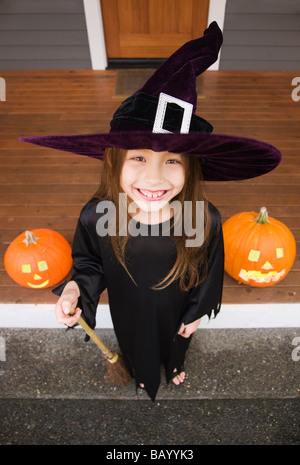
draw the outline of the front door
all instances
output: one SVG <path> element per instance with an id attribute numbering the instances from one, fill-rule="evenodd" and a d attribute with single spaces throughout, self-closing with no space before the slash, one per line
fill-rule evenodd
<path id="1" fill-rule="evenodd" d="M 209 0 L 101 0 L 101 6 L 108 61 L 112 59 L 153 59 L 166 58 L 187 41 L 200 37 L 207 26 Z"/>

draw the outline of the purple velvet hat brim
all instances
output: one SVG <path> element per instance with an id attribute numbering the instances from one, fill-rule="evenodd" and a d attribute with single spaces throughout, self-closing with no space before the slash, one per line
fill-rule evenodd
<path id="1" fill-rule="evenodd" d="M 147 131 L 137 131 L 129 132 L 112 132 L 105 134 L 29 137 L 20 138 L 19 140 L 31 143 L 40 146 L 65 151 L 98 159 L 102 159 L 105 148 L 116 147 L 128 150 L 137 149 L 150 149 L 157 152 L 165 151 L 192 155 L 201 158 L 202 171 L 204 179 L 210 181 L 222 181 L 243 180 L 263 175 L 274 169 L 281 162 L 281 153 L 274 147 L 266 143 L 252 139 L 226 135 L 202 133 L 174 134 L 154 134 Z"/>
<path id="2" fill-rule="evenodd" d="M 265 143 L 250 139 L 226 135 L 210 134 L 210 124 L 201 119 L 201 126 L 195 126 L 193 120 L 196 110 L 197 99 L 196 84 L 196 76 L 204 72 L 210 65 L 216 61 L 223 38 L 222 33 L 216 22 L 212 22 L 204 32 L 203 37 L 189 41 L 181 47 L 163 63 L 137 93 L 136 98 L 126 99 L 115 113 L 111 125 L 111 132 L 104 134 L 31 137 L 20 138 L 20 140 L 42 146 L 100 159 L 102 158 L 105 148 L 116 147 L 128 150 L 133 149 L 151 149 L 156 152 L 165 151 L 192 155 L 201 158 L 203 176 L 205 180 L 216 181 L 227 181 L 248 179 L 262 175 L 274 169 L 281 162 L 281 154 L 277 149 Z M 161 92 L 180 100 L 193 106 L 193 114 L 188 133 L 181 134 L 175 129 L 168 128 L 172 103 L 164 116 L 164 128 L 169 130 L 171 134 L 152 132 L 159 109 L 158 98 Z M 182 105 L 176 105 L 176 111 L 182 111 Z M 151 107 L 154 98 L 155 108 Z M 138 102 L 142 97 L 142 103 Z"/>

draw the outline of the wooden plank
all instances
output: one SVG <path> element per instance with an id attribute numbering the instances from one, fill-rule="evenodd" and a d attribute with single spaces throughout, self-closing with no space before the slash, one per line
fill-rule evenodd
<path id="1" fill-rule="evenodd" d="M 0 225 L 2 218 L 21 217 L 33 218 L 42 217 L 46 218 L 57 217 L 77 217 L 79 214 L 81 205 L 73 205 L 67 204 L 63 205 L 51 204 L 46 205 L 42 204 L 38 205 L 33 205 L 29 203 L 23 206 L 16 205 L 12 207 L 11 205 L 0 205 Z M 262 206 L 267 206 L 269 216 L 285 222 L 285 218 L 294 219 L 295 222 L 299 217 L 299 206 L 274 205 L 270 206 L 265 203 Z M 253 211 L 259 213 L 261 206 L 261 202 L 254 203 L 245 206 L 242 201 L 237 202 L 233 205 L 230 204 L 230 198 L 227 205 L 222 204 L 224 200 L 220 202 L 215 202 L 218 206 L 224 217 L 229 217 L 234 212 Z M 210 201 L 214 201 L 213 196 Z M 227 197 L 225 199 L 227 202 Z"/>
<path id="2" fill-rule="evenodd" d="M 76 194 L 69 188 L 69 192 L 65 192 L 65 187 L 68 187 L 67 183 L 65 186 L 61 185 L 64 189 L 57 189 L 57 185 L 47 185 L 46 189 L 53 187 L 56 191 L 61 193 L 56 194 L 47 193 L 48 190 L 34 190 L 34 187 L 40 187 L 38 186 L 28 186 L 29 194 L 23 184 L 7 186 L 16 192 L 12 194 L 0 194 L 0 201 L 1 205 L 8 205 L 13 206 L 21 204 L 25 206 L 31 205 L 32 206 L 44 206 L 45 209 L 50 205 L 82 205 L 90 199 L 96 191 L 97 185 L 93 188 L 86 189 L 86 193 Z M 41 187 L 45 189 L 45 185 Z M 20 199 L 21 196 L 22 202 Z"/>
<path id="3" fill-rule="evenodd" d="M 225 304 L 233 303 L 231 304 L 255 303 L 259 304 L 268 303 L 295 303 L 299 302 L 299 287 L 292 286 L 287 288 L 283 288 L 277 285 L 271 287 L 265 288 L 256 288 L 244 286 L 235 286 L 231 288 L 224 288 L 223 303 Z"/>
<path id="4" fill-rule="evenodd" d="M 253 185 L 245 182 L 234 183 L 236 182 L 219 183 L 215 182 L 216 183 L 207 183 L 205 189 L 208 195 L 214 194 L 215 195 L 220 194 L 224 199 L 224 193 L 226 190 L 226 195 L 231 195 L 233 194 L 241 196 L 242 195 L 246 196 L 253 195 Z M 283 195 L 287 196 L 295 194 L 297 195 L 297 199 L 299 199 L 298 195 L 300 194 L 300 185 L 292 185 L 288 184 L 276 186 L 276 192 L 271 188 L 273 184 L 271 179 L 268 183 L 267 180 L 264 184 L 255 186 L 255 195 L 263 196 L 267 195 L 270 196 L 279 195 Z"/>
<path id="5" fill-rule="evenodd" d="M 3 231 L 6 230 L 10 230 L 14 229 L 20 233 L 27 229 L 35 229 L 42 228 L 58 230 L 66 229 L 75 230 L 77 222 L 77 218 L 68 217 L 64 218 L 54 217 L 46 217 L 42 219 L 37 217 L 12 217 L 4 217 L 0 218 L 0 227 Z"/>
<path id="6" fill-rule="evenodd" d="M 57 301 L 58 297 L 52 294 L 51 290 L 55 288 L 55 286 L 43 290 L 41 289 L 36 291 L 17 285 L 12 284 L 11 286 L 0 286 L 1 298 L 1 303 L 11 303 L 26 304 L 30 303 L 37 304 L 53 304 Z M 107 304 L 108 302 L 107 291 L 104 291 L 100 299 L 100 304 Z"/>
<path id="7" fill-rule="evenodd" d="M 24 178 L 24 183 L 26 179 L 31 179 L 33 176 L 37 179 L 42 175 L 49 178 L 55 170 L 60 171 L 62 165 L 58 164 L 49 166 L 40 164 L 35 165 L 17 164 L 16 162 L 15 166 L 5 166 L 6 175 L 3 175 L 3 178 L 0 177 L 1 180 L 8 183 L 11 175 L 14 175 L 16 180 Z M 96 179 L 99 179 L 100 165 L 89 166 L 81 165 L 76 166 L 68 164 L 64 169 L 65 173 L 65 180 L 69 178 L 74 176 L 79 173 L 84 177 L 87 176 L 92 176 Z M 97 173 L 97 167 L 99 168 Z"/>
<path id="8" fill-rule="evenodd" d="M 25 176 L 21 174 L 12 175 L 8 174 L 0 174 L 0 183 L 5 184 L 17 184 L 22 183 L 23 185 L 28 184 L 32 184 L 36 180 L 40 183 L 45 184 L 73 182 L 77 184 L 78 183 L 83 180 L 84 175 L 84 183 L 90 183 L 95 184 L 99 178 L 99 173 L 91 174 L 85 174 L 83 175 L 77 172 L 72 177 L 72 179 L 62 172 L 58 172 L 57 174 L 52 174 L 50 177 L 48 174 L 32 175 Z"/>
<path id="9" fill-rule="evenodd" d="M 222 60 L 222 64 L 219 69 L 225 70 L 229 69 L 244 70 L 246 66 L 248 70 L 263 69 L 267 71 L 269 70 L 288 69 L 297 69 L 299 66 L 299 60 L 294 60 L 290 61 L 281 58 L 280 60 L 272 61 L 270 59 L 267 63 L 265 59 L 259 60 L 242 60 L 238 61 L 226 60 L 227 59 Z"/>
<path id="10" fill-rule="evenodd" d="M 37 167 L 40 166 L 50 166 L 54 167 L 58 166 L 77 167 L 87 167 L 87 165 L 96 169 L 100 167 L 99 163 L 96 159 L 79 157 L 75 155 L 71 158 L 67 159 L 62 156 L 55 157 L 39 156 L 39 154 L 32 156 L 32 150 L 27 151 L 27 155 L 19 155 L 19 153 L 9 153 L 5 156 L 1 156 L 1 151 L 0 154 L 0 168 L 6 167 L 8 169 L 13 167 L 20 166 L 26 167 L 33 166 Z"/>
<path id="11" fill-rule="evenodd" d="M 242 205 L 246 208 L 253 208 L 254 205 L 260 205 L 263 201 L 264 206 L 268 206 L 273 208 L 278 207 L 284 208 L 287 207 L 287 211 L 293 214 L 293 207 L 299 215 L 299 213 L 296 208 L 299 207 L 299 194 L 292 195 L 292 194 L 287 195 L 285 194 L 280 195 L 278 194 L 271 194 L 265 193 L 264 196 L 254 194 L 250 191 L 248 194 L 240 195 L 230 195 L 226 193 L 226 195 L 211 195 L 210 198 L 215 200 L 220 206 L 226 204 L 231 206 Z"/>
<path id="12" fill-rule="evenodd" d="M 44 205 L 38 206 L 31 206 L 27 205 L 17 206 L 19 205 L 13 207 L 9 206 L 0 206 L 0 217 L 1 219 L 14 217 L 37 218 L 39 217 L 44 218 L 59 218 L 72 217 L 78 218 L 80 211 L 80 206 L 67 205 L 61 206 L 56 205 L 52 206 L 48 206 L 44 209 Z"/>

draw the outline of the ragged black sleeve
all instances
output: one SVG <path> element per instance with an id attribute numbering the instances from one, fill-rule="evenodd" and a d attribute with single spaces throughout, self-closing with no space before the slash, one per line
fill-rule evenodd
<path id="1" fill-rule="evenodd" d="M 203 282 L 189 291 L 188 309 L 183 318 L 183 323 L 188 324 L 206 315 L 210 318 L 213 312 L 215 317 L 220 310 L 222 296 L 224 269 L 224 252 L 223 235 L 220 215 L 217 209 L 212 210 L 212 233 L 208 251 L 208 270 L 207 277 L 204 282 Z"/>
<path id="2" fill-rule="evenodd" d="M 96 225 L 93 219 L 94 215 L 87 215 L 87 205 L 82 211 L 79 219 L 77 225 L 73 240 L 72 249 L 73 266 L 71 272 L 71 279 L 76 282 L 80 290 L 80 296 L 78 300 L 78 307 L 82 309 L 82 316 L 92 329 L 96 324 L 96 313 L 100 295 L 106 287 L 106 283 L 102 265 L 100 249 L 96 231 Z M 53 290 L 52 292 L 57 295 L 61 295 L 62 292 L 69 279 Z"/>

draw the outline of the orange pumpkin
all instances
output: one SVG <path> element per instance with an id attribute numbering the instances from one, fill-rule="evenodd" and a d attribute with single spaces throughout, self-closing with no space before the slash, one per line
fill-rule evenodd
<path id="1" fill-rule="evenodd" d="M 223 226 L 225 257 L 225 269 L 228 274 L 240 283 L 244 283 L 256 287 L 264 287 L 273 285 L 283 279 L 287 274 L 291 268 L 294 262 L 296 254 L 296 245 L 294 237 L 288 227 L 281 222 L 268 216 L 266 208 L 262 207 L 259 214 L 252 212 L 244 212 L 234 215 L 225 222 Z"/>
<path id="2" fill-rule="evenodd" d="M 34 289 L 40 289 L 49 287 L 54 285 L 61 281 L 70 271 L 72 264 L 71 247 L 65 238 L 56 231 L 48 229 L 36 229 L 36 230 L 24 232 L 14 239 L 7 249 L 4 258 L 4 265 L 8 274 L 14 281 L 23 286 Z"/>

